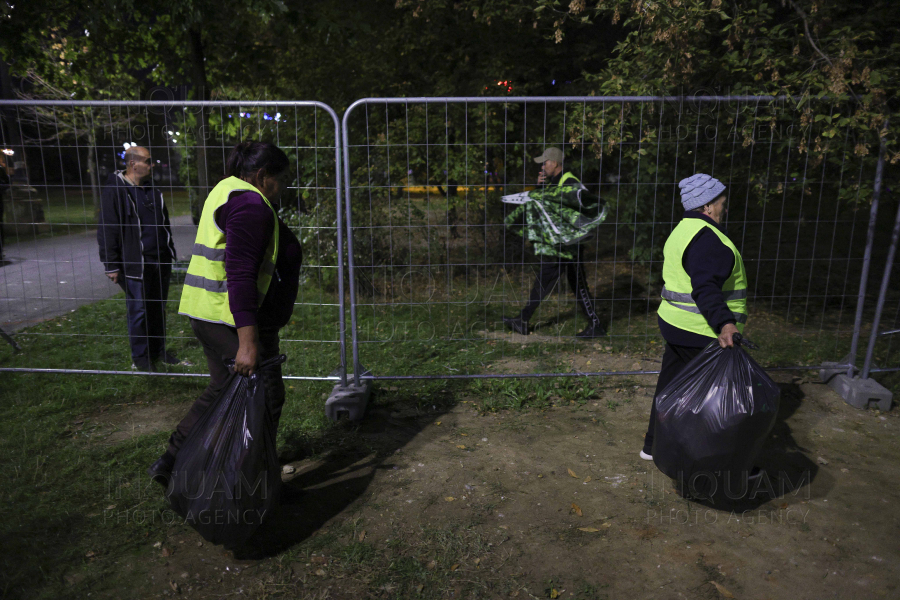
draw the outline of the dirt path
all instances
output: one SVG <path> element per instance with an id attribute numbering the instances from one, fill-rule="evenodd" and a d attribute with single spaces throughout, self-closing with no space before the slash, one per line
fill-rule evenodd
<path id="1" fill-rule="evenodd" d="M 756 502 L 714 507 L 684 500 L 673 491 L 671 481 L 638 456 L 652 391 L 653 377 L 599 381 L 595 399 L 542 411 L 482 414 L 473 398 L 442 406 L 441 399 L 410 398 L 401 388 L 381 389 L 367 419 L 358 428 L 333 431 L 320 443 L 331 450 L 314 458 L 291 463 L 290 485 L 306 491 L 299 503 L 285 507 L 255 540 L 255 548 L 269 558 L 241 560 L 205 542 L 190 529 L 173 523 L 165 540 L 147 539 L 151 581 L 135 581 L 137 597 L 219 598 L 223 596 L 309 598 L 786 598 L 897 598 L 900 550 L 898 413 L 861 412 L 848 406 L 826 386 L 781 373 L 782 413 L 760 463 L 767 469 Z M 776 498 L 764 493 L 770 485 Z"/>

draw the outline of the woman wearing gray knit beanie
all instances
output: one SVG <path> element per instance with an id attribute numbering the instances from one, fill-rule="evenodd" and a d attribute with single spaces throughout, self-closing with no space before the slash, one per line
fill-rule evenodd
<path id="1" fill-rule="evenodd" d="M 682 203 L 685 210 L 684 217 L 673 230 L 665 244 L 664 253 L 662 302 L 658 311 L 658 323 L 666 343 L 662 364 L 641 457 L 651 461 L 656 415 L 655 399 L 694 357 L 716 338 L 722 348 L 734 346 L 732 335 L 743 330 L 746 319 L 747 278 L 740 253 L 728 237 L 722 224 L 726 211 L 726 185 L 707 174 L 698 173 L 679 182 Z"/>

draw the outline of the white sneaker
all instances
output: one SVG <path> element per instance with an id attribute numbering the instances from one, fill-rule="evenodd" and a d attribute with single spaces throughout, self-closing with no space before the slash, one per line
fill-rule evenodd
<path id="1" fill-rule="evenodd" d="M 652 455 L 646 453 L 642 450 L 641 450 L 639 455 L 641 459 L 649 461 L 653 460 L 653 459 Z"/>

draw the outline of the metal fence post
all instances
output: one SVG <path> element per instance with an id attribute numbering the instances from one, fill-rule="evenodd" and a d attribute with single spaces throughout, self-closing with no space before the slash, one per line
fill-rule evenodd
<path id="1" fill-rule="evenodd" d="M 345 182 L 345 213 L 344 220 L 337 223 L 339 233 L 346 224 L 346 247 L 349 284 L 353 372 L 353 382 L 349 383 L 346 376 L 346 369 L 342 370 L 340 383 L 334 387 L 326 403 L 326 414 L 331 420 L 336 421 L 343 416 L 354 422 L 363 417 L 371 392 L 370 383 L 361 384 L 360 380 L 356 304 L 355 266 L 353 251 L 352 219 L 350 186 L 351 178 L 347 120 L 348 116 L 360 102 L 355 102 L 345 111 L 342 122 L 343 164 L 339 163 L 339 178 L 340 176 L 340 166 L 343 166 Z M 341 311 L 341 329 L 342 349 L 346 325 L 344 311 Z M 341 271 L 340 297 L 341 307 L 344 303 L 343 280 L 343 271 Z M 338 243 L 339 264 L 343 265 L 343 245 Z M 346 364 L 346 355 L 344 351 L 344 364 Z"/>
<path id="2" fill-rule="evenodd" d="M 873 199 L 871 204 L 866 247 L 864 252 L 862 272 L 860 282 L 854 327 L 846 375 L 850 378 L 853 378 L 861 327 L 868 274 L 871 261 L 871 255 L 874 242 L 875 230 L 883 175 L 885 148 L 885 137 L 887 133 L 888 121 L 886 118 L 882 131 L 879 154 L 874 182 Z"/>
<path id="3" fill-rule="evenodd" d="M 893 263 L 900 234 L 900 204 L 898 208 L 892 235 L 891 242 L 886 261 L 883 277 L 876 308 L 863 368 L 860 377 L 865 380 L 869 377 L 880 320 L 890 279 Z M 885 151 L 885 138 L 881 137 L 879 164 L 879 175 L 883 166 Z M 877 180 L 876 193 L 880 192 L 881 181 Z M 884 126 L 887 130 L 887 119 Z"/>

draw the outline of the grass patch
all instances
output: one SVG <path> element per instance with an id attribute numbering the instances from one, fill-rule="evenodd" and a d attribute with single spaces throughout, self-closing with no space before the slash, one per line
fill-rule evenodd
<path id="1" fill-rule="evenodd" d="M 205 386 L 205 378 L 75 376 L 5 373 L 0 378 L 0 499 L 10 512 L 0 525 L 5 551 L 0 559 L 0 588 L 4 596 L 36 598 L 85 597 L 88 591 L 127 597 L 144 597 L 141 581 L 160 558 L 149 551 L 150 543 L 189 529 L 175 524 L 161 493 L 147 483 L 144 470 L 163 451 L 169 431 L 140 435 L 116 444 L 105 442 L 105 431 L 92 425 L 97 415 L 123 411 L 132 405 L 186 407 Z M 313 554 L 328 554 L 332 567 L 368 590 L 380 589 L 385 597 L 441 597 L 450 588 L 489 595 L 505 591 L 462 580 L 452 567 L 465 568 L 486 552 L 486 539 L 470 525 L 396 530 L 390 542 L 376 546 L 358 537 L 364 525 L 357 519 L 305 540 L 274 558 L 274 584 L 258 581 L 260 595 L 277 593 L 289 597 L 293 584 L 276 573 L 296 560 L 306 565 Z M 505 358 L 542 370 L 569 369 L 578 350 L 613 354 L 644 352 L 658 358 L 662 348 L 648 317 L 614 322 L 611 337 L 592 344 L 553 339 L 525 345 L 511 336 L 489 336 L 490 330 L 470 328 L 464 339 L 373 337 L 363 345 L 362 363 L 377 374 L 442 374 L 488 372 Z M 123 301 L 121 294 L 20 332 L 16 337 L 25 351 L 15 355 L 7 345 L 0 345 L 0 366 L 127 370 L 130 365 Z M 553 379 L 432 380 L 377 384 L 373 404 L 392 410 L 425 411 L 448 408 L 465 396 L 483 413 L 507 410 L 544 410 L 555 405 L 577 405 L 604 399 L 603 384 L 594 378 L 573 377 Z M 282 349 L 289 357 L 285 373 L 323 376 L 337 367 L 337 311 L 334 297 L 325 291 L 306 288 L 305 297 L 323 302 L 298 306 L 291 323 L 282 331 Z M 324 399 L 333 385 L 327 382 L 289 380 L 278 446 L 298 447 L 311 456 L 339 447 L 354 434 L 328 423 L 324 415 Z M 758 310 L 761 318 L 750 323 L 746 334 L 764 348 L 753 355 L 763 364 L 794 364 L 835 358 L 834 350 L 849 342 L 844 335 L 804 331 L 801 327 Z M 199 365 L 180 371 L 202 373 L 205 359 L 185 319 L 175 314 L 181 286 L 172 286 L 168 329 L 170 348 Z M 413 321 L 425 308 L 394 306 L 390 323 Z M 875 358 L 880 365 L 896 364 L 896 344 L 880 343 Z M 386 315 L 360 311 L 360 326 L 374 332 Z M 504 307 L 485 305 L 481 310 L 497 317 Z M 561 323 L 564 331 L 577 329 L 574 317 Z M 602 590 L 575 590 L 578 595 L 603 594 Z M 390 452 L 372 440 L 371 452 Z M 882 379 L 897 391 L 897 376 Z M 635 380 L 616 380 L 614 385 L 631 387 Z M 304 576 L 315 583 L 314 569 Z"/>
<path id="2" fill-rule="evenodd" d="M 10 242 L 80 233 L 97 225 L 97 209 L 90 187 L 49 186 L 33 186 L 36 191 L 30 199 L 39 201 L 44 217 L 43 223 L 49 224 L 49 231 L 38 234 L 32 233 L 21 233 L 8 235 L 6 241 Z M 171 219 L 172 218 L 191 214 L 188 190 L 166 186 L 160 186 Z M 16 222 L 10 219 L 4 225 L 15 226 Z M 30 220 L 22 224 L 33 224 Z"/>

